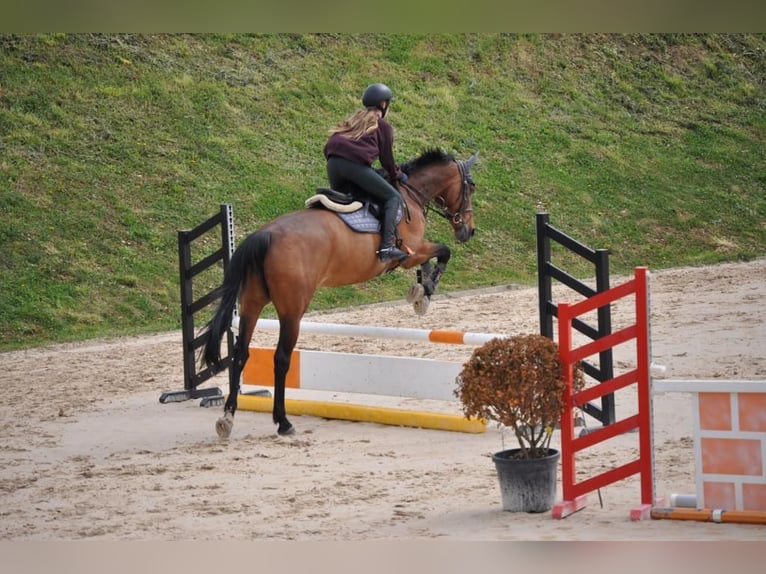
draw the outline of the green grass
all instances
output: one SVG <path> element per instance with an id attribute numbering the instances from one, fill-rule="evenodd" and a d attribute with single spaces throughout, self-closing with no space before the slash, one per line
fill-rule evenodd
<path id="1" fill-rule="evenodd" d="M 237 239 L 280 213 L 299 208 L 315 187 L 326 184 L 322 151 L 328 128 L 356 108 L 361 90 L 372 81 L 386 81 L 397 94 L 390 118 L 396 129 L 395 153 L 402 162 L 435 145 L 464 158 L 479 150 L 482 161 L 475 167 L 477 236 L 465 246 L 457 246 L 441 287 L 445 291 L 512 283 L 531 284 L 536 276 L 534 213 L 548 210 L 553 224 L 594 248 L 610 248 L 613 273 L 627 272 L 637 265 L 659 268 L 749 259 L 766 255 L 766 35 L 558 35 L 434 34 L 406 35 L 79 35 L 0 35 L 0 350 L 100 336 L 177 329 L 180 323 L 176 235 L 216 213 L 221 202 L 234 205 Z M 363 285 L 320 291 L 312 310 L 400 298 L 412 277 L 399 271 Z M 445 222 L 432 217 L 428 236 L 453 244 Z M 575 274 L 589 275 L 587 267 L 575 265 Z M 212 250 L 216 238 L 207 238 L 204 244 Z"/>

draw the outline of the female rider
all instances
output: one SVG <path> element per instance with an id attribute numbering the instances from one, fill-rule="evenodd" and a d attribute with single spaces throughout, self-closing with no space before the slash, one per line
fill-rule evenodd
<path id="1" fill-rule="evenodd" d="M 406 181 L 406 175 L 401 172 L 393 157 L 393 128 L 385 119 L 393 94 L 385 84 L 375 83 L 366 88 L 362 97 L 363 109 L 359 109 L 339 125 L 330 130 L 331 134 L 324 148 L 324 154 L 327 160 L 327 174 L 331 188 L 346 192 L 349 183 L 355 184 L 382 205 L 381 239 L 378 254 L 381 261 L 404 260 L 409 255 L 394 245 L 397 214 L 402 203 L 402 199 L 396 187 L 399 180 Z M 371 167 L 376 159 L 387 172 L 389 182 Z"/>

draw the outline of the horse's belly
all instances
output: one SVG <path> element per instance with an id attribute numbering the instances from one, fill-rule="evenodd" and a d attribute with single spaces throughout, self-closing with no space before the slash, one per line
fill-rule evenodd
<path id="1" fill-rule="evenodd" d="M 335 287 L 360 283 L 367 281 L 381 274 L 385 269 L 385 265 L 378 259 L 374 249 L 358 249 L 356 253 L 350 254 L 343 257 L 332 256 L 331 260 L 327 261 L 319 282 L 320 287 Z"/>
<path id="2" fill-rule="evenodd" d="M 380 239 L 379 234 L 361 233 L 353 231 L 336 215 L 326 211 L 310 209 L 291 213 L 276 220 L 267 228 L 272 234 L 271 254 L 279 254 L 279 260 L 290 262 L 284 270 L 289 273 L 307 277 L 314 276 L 317 287 L 334 287 L 362 283 L 382 273 L 386 266 L 378 260 L 376 253 Z"/>

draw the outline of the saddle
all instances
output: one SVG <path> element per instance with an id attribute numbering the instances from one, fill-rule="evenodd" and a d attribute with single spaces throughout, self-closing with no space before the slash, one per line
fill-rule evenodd
<path id="1" fill-rule="evenodd" d="M 349 213 L 357 210 L 363 208 L 363 203 L 355 199 L 351 194 L 345 193 L 328 188 L 321 187 L 316 189 L 316 194 L 305 201 L 305 208 L 315 207 L 319 204 L 329 210 L 341 213 Z"/>
<path id="2" fill-rule="evenodd" d="M 359 201 L 353 195 L 328 188 L 316 188 L 316 194 L 305 201 L 305 207 L 310 208 L 326 209 L 335 212 L 349 227 L 355 231 L 366 233 L 380 233 L 381 224 L 380 220 L 382 213 L 379 205 L 371 201 Z M 400 209 L 396 219 L 397 223 L 401 220 L 402 210 Z"/>

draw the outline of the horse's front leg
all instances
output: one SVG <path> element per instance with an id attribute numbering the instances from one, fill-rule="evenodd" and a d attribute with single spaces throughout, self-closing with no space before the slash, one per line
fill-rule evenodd
<path id="1" fill-rule="evenodd" d="M 422 262 L 419 274 L 419 280 L 417 284 L 412 286 L 408 292 L 406 298 L 408 302 L 412 304 L 416 313 L 420 315 L 425 314 L 430 304 L 430 299 L 437 288 L 451 256 L 451 251 L 447 246 L 440 244 L 434 244 L 434 249 L 432 254 L 429 258 Z M 436 265 L 432 267 L 430 260 L 436 257 Z"/>
<path id="2" fill-rule="evenodd" d="M 274 355 L 275 391 L 273 409 L 273 422 L 278 425 L 277 431 L 280 436 L 293 434 L 295 431 L 293 426 L 289 421 L 286 415 L 285 400 L 285 388 L 286 376 L 290 366 L 291 358 L 291 351 L 282 350 L 278 347 Z"/>
<path id="3" fill-rule="evenodd" d="M 280 436 L 291 435 L 296 431 L 286 416 L 285 395 L 286 377 L 290 367 L 292 352 L 297 342 L 300 318 L 291 321 L 280 319 L 280 334 L 274 357 L 274 387 L 273 422 L 278 425 L 277 431 Z"/>

